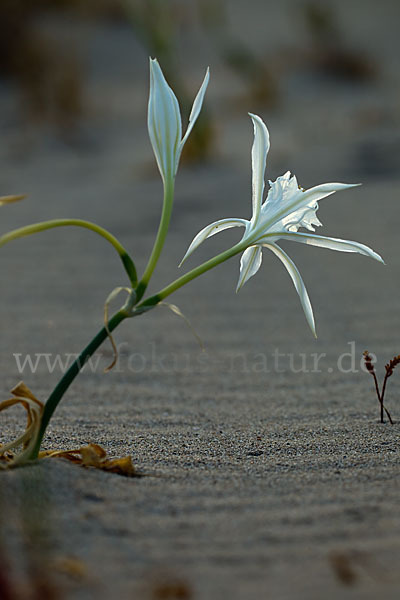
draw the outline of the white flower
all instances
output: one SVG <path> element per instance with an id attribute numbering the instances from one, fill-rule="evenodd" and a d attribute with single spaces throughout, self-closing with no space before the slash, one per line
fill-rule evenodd
<path id="1" fill-rule="evenodd" d="M 261 118 L 249 113 L 254 125 L 254 141 L 252 149 L 252 202 L 253 214 L 251 220 L 233 218 L 219 220 L 209 225 L 199 232 L 190 245 L 181 263 L 207 238 L 225 229 L 241 225 L 246 229 L 240 243 L 245 249 L 241 257 L 239 278 L 237 286 L 237 291 L 259 270 L 262 260 L 262 248 L 265 247 L 273 251 L 286 267 L 298 293 L 309 325 L 315 336 L 315 322 L 309 297 L 299 271 L 291 259 L 276 242 L 280 239 L 284 239 L 345 252 L 357 252 L 383 262 L 382 258 L 370 248 L 360 243 L 307 233 L 299 232 L 299 228 L 315 231 L 314 226 L 322 225 L 316 215 L 319 200 L 332 194 L 337 191 L 353 187 L 360 184 L 327 183 L 305 190 L 299 188 L 296 177 L 291 175 L 289 171 L 270 184 L 266 200 L 262 203 L 263 198 L 266 158 L 269 148 L 269 133 Z"/>
<path id="2" fill-rule="evenodd" d="M 150 139 L 160 172 L 164 182 L 172 181 L 176 174 L 182 149 L 199 115 L 209 80 L 209 69 L 207 69 L 205 77 L 193 104 L 186 133 L 182 139 L 182 125 L 178 100 L 166 81 L 161 69 L 156 59 L 150 59 L 150 91 L 148 109 L 148 127 Z"/>

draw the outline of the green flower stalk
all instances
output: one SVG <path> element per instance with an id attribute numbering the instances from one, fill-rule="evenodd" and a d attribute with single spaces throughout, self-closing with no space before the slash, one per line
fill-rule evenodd
<path id="1" fill-rule="evenodd" d="M 48 230 L 61 227 L 72 226 L 88 229 L 96 233 L 108 241 L 118 253 L 131 284 L 134 288 L 137 284 L 137 275 L 136 268 L 132 259 L 126 250 L 114 235 L 103 228 L 91 222 L 79 219 L 56 219 L 48 221 L 41 222 L 13 230 L 0 237 L 0 247 L 11 241 L 37 233 Z"/>
<path id="2" fill-rule="evenodd" d="M 77 226 L 91 230 L 101 236 L 111 244 L 118 253 L 131 285 L 127 301 L 121 309 L 105 322 L 104 326 L 83 350 L 62 378 L 47 400 L 40 418 L 36 418 L 34 427 L 30 429 L 30 442 L 12 463 L 16 464 L 37 458 L 45 430 L 55 410 L 64 394 L 87 361 L 108 337 L 112 340 L 111 333 L 124 319 L 140 315 L 155 307 L 159 302 L 158 297 L 148 299 L 145 306 L 135 307 L 144 294 L 159 258 L 167 235 L 173 204 L 175 178 L 182 149 L 200 113 L 209 80 L 209 69 L 207 69 L 203 82 L 197 94 L 192 107 L 186 132 L 182 138 L 182 125 L 178 100 L 166 80 L 156 59 L 150 59 L 150 92 L 148 110 L 148 126 L 150 139 L 163 182 L 164 192 L 163 206 L 159 228 L 147 266 L 139 283 L 134 262 L 119 240 L 108 231 L 94 223 L 77 219 L 59 219 L 32 224 L 9 232 L 0 237 L 0 247 L 13 240 L 50 229 L 67 226 Z M 19 200 L 24 196 L 8 196 L 0 198 L 0 206 Z M 110 299 L 115 297 L 121 288 L 117 288 L 110 295 L 106 303 L 106 316 Z M 4 455 L 0 445 L 0 458 Z"/>
<path id="3" fill-rule="evenodd" d="M 166 239 L 173 206 L 175 176 L 177 171 L 182 150 L 189 136 L 200 113 L 209 80 L 209 69 L 207 69 L 203 82 L 193 103 L 186 132 L 182 139 L 182 125 L 179 104 L 173 91 L 168 84 L 156 59 L 150 59 L 150 90 L 148 108 L 148 129 L 150 139 L 158 167 L 162 178 L 164 189 L 163 207 L 157 236 L 148 263 L 136 292 L 138 300 L 142 298 L 157 263 Z"/>

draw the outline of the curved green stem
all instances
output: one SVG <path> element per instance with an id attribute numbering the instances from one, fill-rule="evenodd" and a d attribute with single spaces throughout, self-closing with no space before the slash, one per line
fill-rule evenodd
<path id="1" fill-rule="evenodd" d="M 248 246 L 247 242 L 239 242 L 238 244 L 203 263 L 177 279 L 154 295 L 137 305 L 137 310 L 143 307 L 149 306 L 153 306 L 192 280 L 209 270 L 241 252 Z"/>
<path id="2" fill-rule="evenodd" d="M 116 250 L 120 257 L 131 284 L 134 288 L 137 284 L 137 275 L 135 266 L 131 258 L 125 249 L 115 236 L 103 228 L 91 222 L 79 219 L 56 219 L 29 225 L 9 232 L 0 237 L 0 247 L 13 240 L 36 233 L 50 229 L 67 226 L 74 226 L 86 228 L 98 234 L 108 241 Z"/>
<path id="3" fill-rule="evenodd" d="M 44 411 L 41 419 L 41 423 L 36 443 L 28 460 L 35 460 L 38 456 L 42 440 L 48 424 L 54 412 L 66 391 L 83 368 L 87 361 L 95 352 L 103 342 L 109 334 L 104 326 L 84 349 L 76 360 L 72 364 L 57 385 L 49 397 L 44 407 Z M 129 315 L 122 309 L 112 317 L 108 323 L 108 329 L 110 333 Z"/>
<path id="4" fill-rule="evenodd" d="M 167 234 L 173 206 L 174 188 L 174 179 L 172 179 L 164 184 L 164 196 L 162 213 L 156 239 L 147 265 L 141 280 L 136 288 L 137 300 L 138 301 L 143 297 L 162 250 Z"/>
<path id="5" fill-rule="evenodd" d="M 33 460 L 37 458 L 39 453 L 43 437 L 49 422 L 54 412 L 66 391 L 84 366 L 87 361 L 95 352 L 108 336 L 124 319 L 146 311 L 157 304 L 162 300 L 187 283 L 209 270 L 241 252 L 245 249 L 247 244 L 244 242 L 239 242 L 238 244 L 193 269 L 138 305 L 135 311 L 131 312 L 132 306 L 126 309 L 122 308 L 109 320 L 107 328 L 103 327 L 84 349 L 59 382 L 49 397 L 45 405 L 40 427 L 34 448 L 31 453 L 26 459 Z"/>

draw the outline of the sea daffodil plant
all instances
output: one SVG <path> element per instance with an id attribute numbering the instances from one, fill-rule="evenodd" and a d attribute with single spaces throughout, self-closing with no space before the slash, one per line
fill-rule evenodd
<path id="1" fill-rule="evenodd" d="M 193 104 L 186 133 L 182 138 L 182 126 L 178 100 L 166 81 L 157 60 L 150 59 L 150 92 L 148 110 L 148 126 L 150 139 L 163 182 L 164 196 L 160 224 L 149 260 L 142 276 L 139 280 L 134 262 L 125 248 L 110 232 L 93 223 L 77 219 L 60 219 L 32 224 L 9 232 L 0 237 L 0 246 L 18 238 L 57 227 L 72 226 L 82 227 L 97 233 L 110 243 L 118 253 L 129 280 L 129 287 L 119 287 L 112 291 L 105 303 L 105 324 L 84 349 L 59 382 L 44 404 L 37 400 L 26 387 L 18 387 L 19 393 L 13 392 L 16 397 L 2 405 L 3 409 L 18 402 L 23 403 L 28 412 L 29 431 L 20 438 L 21 453 L 9 455 L 10 448 L 15 450 L 16 443 L 0 447 L 0 458 L 8 458 L 7 465 L 12 466 L 36 459 L 40 454 L 40 447 L 48 424 L 63 395 L 88 360 L 106 339 L 123 320 L 137 316 L 153 309 L 174 292 L 202 274 L 238 254 L 242 254 L 237 291 L 260 269 L 263 247 L 270 249 L 279 257 L 289 272 L 300 298 L 310 327 L 315 334 L 314 318 L 308 295 L 299 272 L 293 262 L 277 243 L 280 238 L 347 252 L 358 252 L 383 262 L 380 256 L 363 244 L 298 231 L 301 227 L 311 231 L 321 224 L 316 216 L 319 200 L 338 191 L 352 187 L 352 185 L 336 183 L 322 184 L 305 191 L 298 187 L 296 178 L 288 172 L 270 184 L 270 189 L 264 202 L 264 175 L 269 144 L 269 133 L 261 118 L 250 113 L 254 128 L 254 141 L 252 149 L 252 201 L 253 213 L 250 220 L 233 218 L 223 219 L 211 224 L 198 233 L 190 245 L 182 262 L 207 238 L 225 229 L 237 226 L 244 227 L 244 235 L 238 243 L 189 271 L 150 297 L 143 298 L 164 245 L 172 212 L 175 178 L 182 149 L 200 113 L 209 79 L 208 69 Z M 108 305 L 122 290 L 127 293 L 126 303 L 109 319 Z M 0 206 L 22 198 L 16 196 L 0 198 Z M 34 403 L 38 408 L 33 416 L 30 403 Z M 177 308 L 170 304 L 175 313 L 181 314 Z"/>
<path id="2" fill-rule="evenodd" d="M 318 201 L 338 191 L 354 187 L 360 184 L 327 183 L 305 190 L 299 187 L 296 177 L 288 171 L 274 182 L 270 181 L 270 188 L 264 203 L 263 201 L 266 160 L 270 145 L 269 131 L 259 116 L 249 113 L 254 125 L 254 141 L 252 149 L 252 208 L 253 212 L 251 220 L 236 218 L 221 219 L 207 226 L 196 235 L 189 247 L 181 263 L 206 239 L 223 230 L 233 227 L 244 227 L 245 231 L 240 243 L 244 248 L 240 263 L 240 272 L 237 288 L 237 292 L 259 270 L 262 260 L 262 247 L 268 248 L 280 259 L 288 271 L 298 293 L 310 328 L 315 335 L 315 323 L 312 309 L 308 294 L 298 269 L 286 252 L 276 242 L 280 239 L 284 239 L 345 252 L 357 252 L 383 262 L 382 258 L 368 247 L 357 242 L 299 232 L 300 227 L 315 232 L 314 226 L 322 226 L 316 215 L 318 208 Z"/>

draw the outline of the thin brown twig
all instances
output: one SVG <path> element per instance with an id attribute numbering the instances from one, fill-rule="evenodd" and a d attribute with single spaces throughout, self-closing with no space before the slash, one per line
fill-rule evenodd
<path id="1" fill-rule="evenodd" d="M 375 372 L 371 372 L 372 377 L 373 376 L 375 384 L 376 391 L 379 403 L 380 403 L 380 422 L 383 423 L 384 421 L 384 413 L 383 396 L 380 394 L 379 387 L 377 379 L 376 374 Z"/>
<path id="2" fill-rule="evenodd" d="M 384 424 L 384 411 L 388 418 L 390 423 L 393 425 L 394 423 L 389 412 L 384 404 L 384 397 L 386 389 L 387 379 L 393 374 L 393 370 L 400 362 L 400 355 L 396 356 L 385 365 L 386 372 L 382 386 L 382 391 L 380 392 L 374 366 L 372 362 L 372 358 L 368 351 L 366 351 L 363 353 L 365 365 L 367 370 L 372 376 L 374 380 L 377 395 L 380 406 L 380 422 Z"/>
<path id="3" fill-rule="evenodd" d="M 385 375 L 382 387 L 381 398 L 381 412 L 383 407 L 388 417 L 391 424 L 393 424 L 392 418 L 383 403 L 385 391 L 386 391 L 386 386 L 387 380 L 390 375 L 387 370 Z M 381 422 L 383 422 L 383 414 L 381 414 Z"/>

